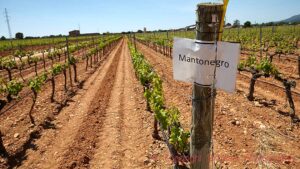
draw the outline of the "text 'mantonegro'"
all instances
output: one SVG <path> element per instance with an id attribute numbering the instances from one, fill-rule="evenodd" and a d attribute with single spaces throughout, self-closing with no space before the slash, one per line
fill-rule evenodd
<path id="1" fill-rule="evenodd" d="M 173 71 L 174 79 L 181 81 L 194 83 L 195 82 L 199 84 L 206 85 L 212 85 L 213 83 L 215 66 L 216 68 L 216 74 L 215 87 L 229 92 L 234 92 L 235 88 L 237 72 L 237 67 L 239 59 L 240 53 L 240 44 L 235 43 L 223 42 L 217 42 L 217 59 L 216 56 L 216 50 L 214 42 L 208 42 L 198 41 L 190 39 L 180 38 L 174 38 L 173 57 Z"/>

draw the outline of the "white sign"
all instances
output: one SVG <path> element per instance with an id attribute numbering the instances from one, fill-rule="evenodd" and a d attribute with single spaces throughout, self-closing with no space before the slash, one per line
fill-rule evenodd
<path id="1" fill-rule="evenodd" d="M 195 82 L 202 85 L 211 85 L 213 84 L 215 68 L 216 66 L 216 77 L 215 84 L 216 88 L 224 90 L 228 92 L 234 92 L 235 88 L 237 72 L 237 67 L 239 59 L 240 53 L 240 44 L 235 43 L 223 42 L 217 42 L 217 58 L 216 55 L 216 50 L 214 42 L 196 41 L 196 40 L 180 38 L 174 38 L 173 57 L 173 71 L 174 79 L 181 81 L 194 83 Z"/>

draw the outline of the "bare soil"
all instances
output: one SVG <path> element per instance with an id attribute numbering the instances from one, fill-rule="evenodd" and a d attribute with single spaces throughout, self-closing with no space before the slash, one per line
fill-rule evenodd
<path id="1" fill-rule="evenodd" d="M 296 168 L 300 165 L 300 136 L 299 138 L 300 131 L 299 124 L 292 124 L 289 116 L 285 113 L 280 114 L 280 109 L 284 109 L 285 98 L 278 89 L 264 86 L 258 82 L 255 93 L 256 101 L 252 102 L 247 100 L 246 95 L 248 93 L 249 79 L 242 78 L 239 76 L 237 80 L 237 92 L 234 94 L 228 94 L 218 90 L 216 101 L 213 139 L 214 141 L 214 157 L 216 165 L 220 167 L 227 168 Z M 184 127 L 188 130 L 191 123 L 191 97 L 192 85 L 173 80 L 172 60 L 158 53 L 142 44 L 138 43 L 138 49 L 143 53 L 145 57 L 154 67 L 163 80 L 163 88 L 165 96 L 165 100 L 168 107 L 174 105 L 178 107 L 181 112 L 181 121 Z M 297 114 L 299 117 L 299 100 L 295 100 L 296 104 Z M 269 104 L 271 100 L 275 100 L 275 104 Z"/>
<path id="2" fill-rule="evenodd" d="M 37 103 L 34 109 L 33 115 L 36 121 L 36 126 L 31 125 L 27 113 L 28 112 L 32 101 L 30 95 L 21 99 L 15 106 L 0 115 L 0 128 L 3 134 L 4 145 L 11 156 L 11 161 L 0 157 L 0 168 L 25 168 L 23 169 L 66 168 L 168 168 L 171 164 L 169 154 L 165 144 L 152 138 L 153 125 L 153 116 L 150 112 L 146 111 L 146 102 L 143 96 L 143 88 L 135 76 L 126 40 L 122 39 L 115 47 L 110 54 L 103 58 L 97 67 L 90 68 L 85 72 L 85 62 L 78 63 L 78 72 L 81 83 L 75 84 L 66 94 L 63 89 L 63 75 L 58 76 L 56 80 L 57 86 L 55 99 L 56 103 L 50 103 L 51 84 L 47 83 L 39 95 Z"/>

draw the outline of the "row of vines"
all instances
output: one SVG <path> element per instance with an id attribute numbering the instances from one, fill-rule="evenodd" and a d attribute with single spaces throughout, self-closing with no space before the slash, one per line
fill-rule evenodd
<path id="1" fill-rule="evenodd" d="M 51 103 L 55 102 L 56 84 L 57 76 L 63 74 L 64 80 L 64 91 L 66 95 L 68 95 L 73 92 L 73 86 L 76 85 L 80 88 L 81 81 L 77 76 L 77 64 L 80 63 L 84 64 L 86 62 L 87 66 L 92 67 L 93 63 L 97 67 L 102 60 L 107 56 L 112 49 L 119 41 L 121 37 L 117 36 L 112 36 L 102 40 L 96 40 L 96 43 L 93 39 L 89 44 L 83 44 L 75 46 L 69 46 L 68 40 L 66 43 L 65 50 L 58 50 L 48 53 L 48 57 L 52 58 L 51 66 L 47 69 L 44 64 L 43 70 L 38 75 L 36 71 L 35 76 L 27 79 L 19 79 L 12 77 L 12 79 L 5 79 L 1 78 L 0 85 L 0 93 L 2 96 L 6 96 L 6 100 L 1 101 L 1 110 L 6 104 L 11 102 L 16 99 L 18 100 L 22 99 L 20 95 L 21 91 L 29 91 L 26 93 L 32 93 L 32 104 L 28 113 L 31 122 L 33 126 L 36 126 L 35 120 L 32 114 L 34 108 L 37 100 L 38 94 L 42 91 L 45 84 L 49 82 L 51 83 L 51 95 L 48 97 Z M 0 131 L 0 144 L 1 156 L 8 157 L 8 160 L 14 160 L 10 157 L 5 148 L 2 141 L 2 134 Z M 1 64 L 1 68 L 5 69 L 7 65 L 4 63 L 9 62 L 16 64 L 23 64 L 15 62 L 11 57 L 10 60 L 5 59 L 5 61 L 2 60 Z M 61 62 L 58 59 L 59 55 L 62 55 L 65 54 L 65 60 Z M 67 78 L 69 78 L 69 87 L 67 82 Z M 42 62 L 45 63 L 45 57 Z M 81 54 L 80 51 L 84 51 Z M 58 60 L 55 63 L 54 60 Z M 13 65 L 11 68 L 15 68 Z M 17 105 L 14 102 L 13 105 Z"/>
<path id="2" fill-rule="evenodd" d="M 249 101 L 253 101 L 256 81 L 261 77 L 269 78 L 273 81 L 281 84 L 282 88 L 285 92 L 289 107 L 289 114 L 293 122 L 299 122 L 299 118 L 297 117 L 293 98 L 293 93 L 292 89 L 296 87 L 296 81 L 285 74 L 287 72 L 281 72 L 280 70 L 273 61 L 274 56 L 288 55 L 291 59 L 299 57 L 299 50 L 298 46 L 300 35 L 299 33 L 300 27 L 296 25 L 293 30 L 288 27 L 276 27 L 276 31 L 268 27 L 264 28 L 253 28 L 243 29 L 237 28 L 224 30 L 223 39 L 226 41 L 236 41 L 241 43 L 244 53 L 248 52 L 247 58 L 241 61 L 238 68 L 239 72 L 245 72 L 251 74 L 250 80 L 249 91 L 247 97 Z M 173 36 L 168 33 L 144 34 L 133 35 L 134 40 L 139 42 L 168 57 L 172 57 L 172 49 L 173 39 L 171 39 L 177 35 L 174 32 Z M 184 37 L 193 38 L 193 36 L 188 33 L 183 34 L 179 34 L 179 36 Z M 260 58 L 259 51 L 260 47 L 266 55 L 261 57 Z M 260 36 L 260 31 L 264 30 L 264 36 Z M 300 72 L 300 58 L 298 62 L 299 74 Z"/>
<path id="3" fill-rule="evenodd" d="M 162 132 L 163 138 L 167 144 L 172 155 L 173 161 L 175 164 L 179 164 L 176 157 L 180 156 L 188 159 L 189 151 L 189 141 L 190 133 L 184 129 L 181 125 L 179 120 L 180 116 L 180 111 L 176 107 L 166 108 L 164 101 L 162 86 L 162 81 L 158 74 L 154 70 L 152 66 L 148 63 L 142 54 L 135 49 L 130 42 L 129 46 L 136 75 L 139 80 L 144 87 L 144 95 L 147 101 L 147 105 L 148 111 L 154 113 L 154 128 L 153 137 L 159 140 L 158 128 L 158 124 Z"/>
<path id="4" fill-rule="evenodd" d="M 66 50 L 57 50 L 48 53 L 47 57 L 51 60 L 51 67 L 47 70 L 45 64 L 46 60 L 44 56 L 41 58 L 34 56 L 28 57 L 27 61 L 34 60 L 35 76 L 25 80 L 22 75 L 23 65 L 24 67 L 24 62 L 21 58 L 19 63 L 10 58 L 2 58 L 0 61 L 1 68 L 7 71 L 8 77 L 6 80 L 2 78 L 0 80 L 0 95 L 6 95 L 7 102 L 11 102 L 14 98 L 18 98 L 18 94 L 21 92 L 24 87 L 29 87 L 34 95 L 33 102 L 30 113 L 31 112 L 34 106 L 38 93 L 41 89 L 41 87 L 46 81 L 50 80 L 52 84 L 51 102 L 54 102 L 55 86 L 55 76 L 63 73 L 65 81 L 64 87 L 67 92 L 67 75 L 67 71 L 68 69 L 71 77 L 71 66 L 73 68 L 74 74 L 74 82 L 77 83 L 78 81 L 77 77 L 76 64 L 80 59 L 75 57 L 73 54 L 83 48 L 89 48 L 85 53 L 81 59 L 86 61 L 88 67 L 89 59 L 91 67 L 94 59 L 95 64 L 100 58 L 100 51 L 103 56 L 107 51 L 109 50 L 105 48 L 109 46 L 112 47 L 111 43 L 115 42 L 120 37 L 112 37 L 96 45 L 93 41 L 91 44 L 81 45 L 70 47 L 67 42 Z M 13 79 L 12 72 L 13 69 L 18 69 L 20 72 L 20 76 L 22 80 L 14 78 Z M 38 75 L 37 65 L 40 60 L 43 64 L 43 68 L 42 72 Z M 62 63 L 60 58 L 64 52 L 65 58 Z M 34 125 L 34 120 L 29 112 L 30 119 Z M 72 76 L 69 81 L 72 82 Z M 5 104 L 2 100 L 1 104 Z M 22 54 L 23 58 L 26 55 Z M 55 59 L 58 62 L 54 63 Z M 29 61 L 28 63 L 30 67 L 31 66 Z M 18 52 L 19 55 L 22 52 Z"/>

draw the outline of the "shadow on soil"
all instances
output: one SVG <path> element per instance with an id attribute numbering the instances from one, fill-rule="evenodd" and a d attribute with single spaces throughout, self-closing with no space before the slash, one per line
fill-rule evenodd
<path id="1" fill-rule="evenodd" d="M 8 157 L 8 161 L 9 169 L 16 168 L 14 167 L 20 166 L 21 162 L 27 158 L 26 153 L 26 152 L 28 149 L 37 150 L 37 146 L 34 144 L 34 140 L 35 140 L 41 137 L 40 132 L 38 129 L 37 131 L 35 131 L 30 134 L 30 138 L 26 141 L 22 147 L 22 150 L 21 150 L 17 153 L 12 156 L 10 156 Z"/>

